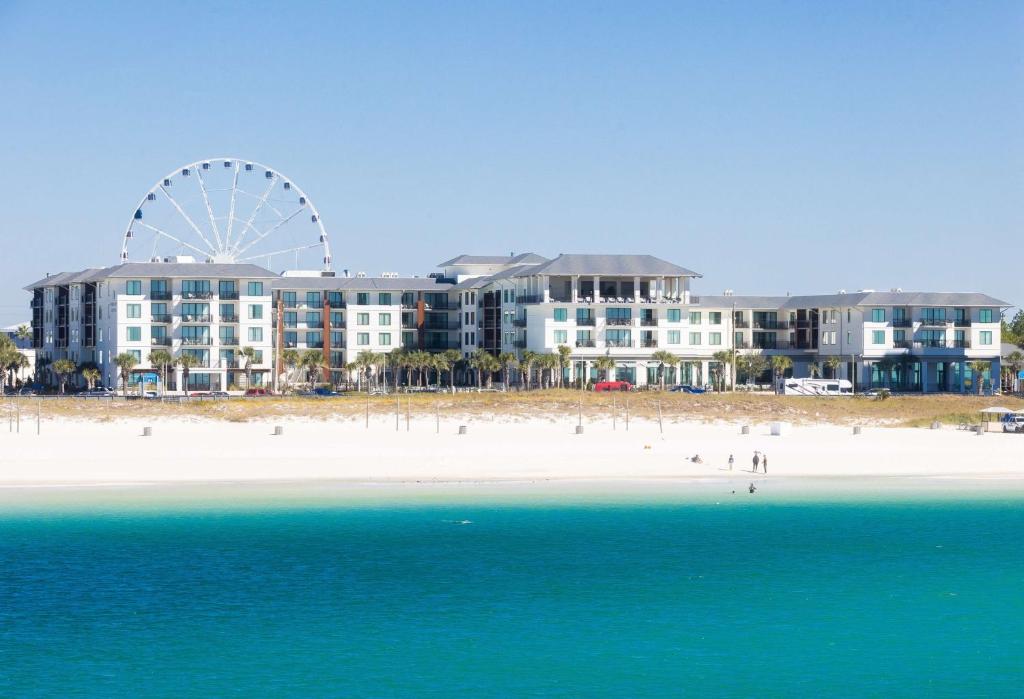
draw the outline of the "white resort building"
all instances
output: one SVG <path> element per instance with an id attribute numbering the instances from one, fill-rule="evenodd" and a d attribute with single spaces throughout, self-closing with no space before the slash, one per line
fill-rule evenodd
<path id="1" fill-rule="evenodd" d="M 400 347 L 435 352 L 456 349 L 464 359 L 476 351 L 549 354 L 566 345 L 572 354 L 564 378 L 570 382 L 599 378 L 595 363 L 604 356 L 615 361 L 611 376 L 641 386 L 657 382 L 662 363 L 654 354 L 667 350 L 680 360 L 677 367 L 664 367 L 667 383 L 708 384 L 713 373 L 728 376 L 732 363 L 721 362 L 722 352 L 789 356 L 794 377 L 808 376 L 812 370 L 853 381 L 857 389 L 882 386 L 905 391 L 966 391 L 978 386 L 971 362 L 987 362 L 983 386 L 1000 376 L 1000 313 L 1011 304 L 979 293 L 884 292 L 868 291 L 807 296 L 696 295 L 690 286 L 701 274 L 650 255 L 563 254 L 551 259 L 530 253 L 506 256 L 459 256 L 438 264 L 441 271 L 421 277 L 342 275 L 327 271 L 291 271 L 278 274 L 252 264 L 204 263 L 181 257 L 52 275 L 30 285 L 33 341 L 41 370 L 60 357 L 101 369 L 105 386 L 118 386 L 117 354 L 132 353 L 137 361 L 132 381 L 150 380 L 155 371 L 147 356 L 156 348 L 195 358 L 187 379 L 189 390 L 241 389 L 250 385 L 276 385 L 294 369 L 284 363 L 284 349 L 322 351 L 324 375 L 340 383 L 346 366 L 363 350 L 386 353 Z M 166 390 L 183 390 L 183 370 L 179 366 L 168 378 Z M 254 348 L 250 365 L 240 356 L 243 347 Z M 770 377 L 749 377 L 764 384 Z"/>

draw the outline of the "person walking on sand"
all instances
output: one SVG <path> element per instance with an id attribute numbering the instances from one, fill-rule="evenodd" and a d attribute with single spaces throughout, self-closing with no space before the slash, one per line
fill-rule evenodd
<path id="1" fill-rule="evenodd" d="M 733 469 L 734 462 L 734 458 L 733 454 L 730 454 L 728 461 L 728 466 L 730 471 L 734 470 Z"/>
<path id="2" fill-rule="evenodd" d="M 753 467 L 751 471 L 755 473 L 758 471 L 758 467 L 760 462 L 759 456 L 759 452 L 755 451 L 752 460 Z"/>
<path id="3" fill-rule="evenodd" d="M 762 454 L 761 462 L 762 470 L 765 475 L 767 475 L 767 458 L 766 454 Z"/>

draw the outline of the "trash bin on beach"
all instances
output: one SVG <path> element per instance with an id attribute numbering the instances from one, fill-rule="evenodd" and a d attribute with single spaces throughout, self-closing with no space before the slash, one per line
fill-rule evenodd
<path id="1" fill-rule="evenodd" d="M 274 429 L 274 436 L 282 436 L 284 432 L 283 427 L 284 426 L 275 426 Z"/>
<path id="2" fill-rule="evenodd" d="M 583 425 L 578 425 L 576 426 L 575 427 L 575 434 L 579 435 L 584 434 L 584 429 Z"/>
<path id="3" fill-rule="evenodd" d="M 859 435 L 863 432 L 861 426 L 854 426 L 852 431 L 853 435 Z"/>
<path id="4" fill-rule="evenodd" d="M 770 425 L 770 432 L 772 436 L 781 436 L 783 433 L 784 423 L 780 422 L 771 422 Z"/>
<path id="5" fill-rule="evenodd" d="M 750 433 L 750 426 L 748 425 L 743 425 L 741 428 L 741 434 L 745 435 L 749 435 Z"/>
<path id="6" fill-rule="evenodd" d="M 941 429 L 941 423 L 938 421 L 933 421 L 931 424 L 930 429 L 935 430 Z"/>
<path id="7" fill-rule="evenodd" d="M 152 436 L 152 427 L 148 426 L 147 426 L 143 428 L 143 435 L 141 436 Z"/>
<path id="8" fill-rule="evenodd" d="M 461 435 L 466 435 L 467 433 L 467 426 L 463 425 L 460 425 L 458 429 L 458 434 Z"/>

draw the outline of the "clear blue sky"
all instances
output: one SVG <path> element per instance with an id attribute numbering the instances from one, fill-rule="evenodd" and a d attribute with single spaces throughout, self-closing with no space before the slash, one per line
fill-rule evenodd
<path id="1" fill-rule="evenodd" d="M 1020 2 L 906 3 L 436 3 L 324 5 L 184 2 L 101 4 L 0 1 L 0 255 L 0 325 L 28 318 L 28 297 L 20 288 L 46 273 L 116 263 L 121 234 L 137 201 L 157 178 L 181 163 L 230 154 L 262 161 L 291 175 L 314 199 L 333 239 L 336 268 L 423 274 L 456 253 L 634 252 L 655 254 L 704 273 L 697 287 L 706 292 L 802 293 L 863 288 L 982 290 L 1019 304 L 1024 297 L 1020 260 L 1024 244 L 1024 6 Z"/>

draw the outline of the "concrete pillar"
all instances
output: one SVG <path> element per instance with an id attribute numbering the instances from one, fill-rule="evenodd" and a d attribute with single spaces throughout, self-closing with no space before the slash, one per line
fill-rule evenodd
<path id="1" fill-rule="evenodd" d="M 542 300 L 546 303 L 550 301 L 550 278 L 545 275 L 540 277 L 540 281 L 542 286 Z"/>
<path id="2" fill-rule="evenodd" d="M 595 302 L 599 301 L 601 295 L 600 290 L 600 275 L 594 275 L 592 279 L 593 286 L 593 290 L 594 298 Z"/>
<path id="3" fill-rule="evenodd" d="M 571 299 L 573 303 L 577 303 L 579 296 L 579 275 L 573 275 L 571 282 L 572 286 L 571 295 Z"/>
<path id="4" fill-rule="evenodd" d="M 658 300 L 662 299 L 665 295 L 665 278 L 660 276 L 657 280 L 657 293 L 656 297 Z"/>
<path id="5" fill-rule="evenodd" d="M 634 276 L 633 281 L 633 295 L 634 299 L 639 299 L 640 295 L 640 276 Z"/>
<path id="6" fill-rule="evenodd" d="M 930 382 L 929 369 L 930 366 L 928 362 L 922 360 L 921 365 L 921 387 L 922 393 L 928 393 Z"/>
<path id="7" fill-rule="evenodd" d="M 959 376 L 959 392 L 963 394 L 966 392 L 965 379 L 965 375 L 966 361 L 961 361 L 957 363 Z"/>
<path id="8" fill-rule="evenodd" d="M 710 372 L 709 367 L 711 362 L 707 360 L 701 360 L 701 371 L 700 384 L 703 385 L 707 384 L 709 382 Z"/>

